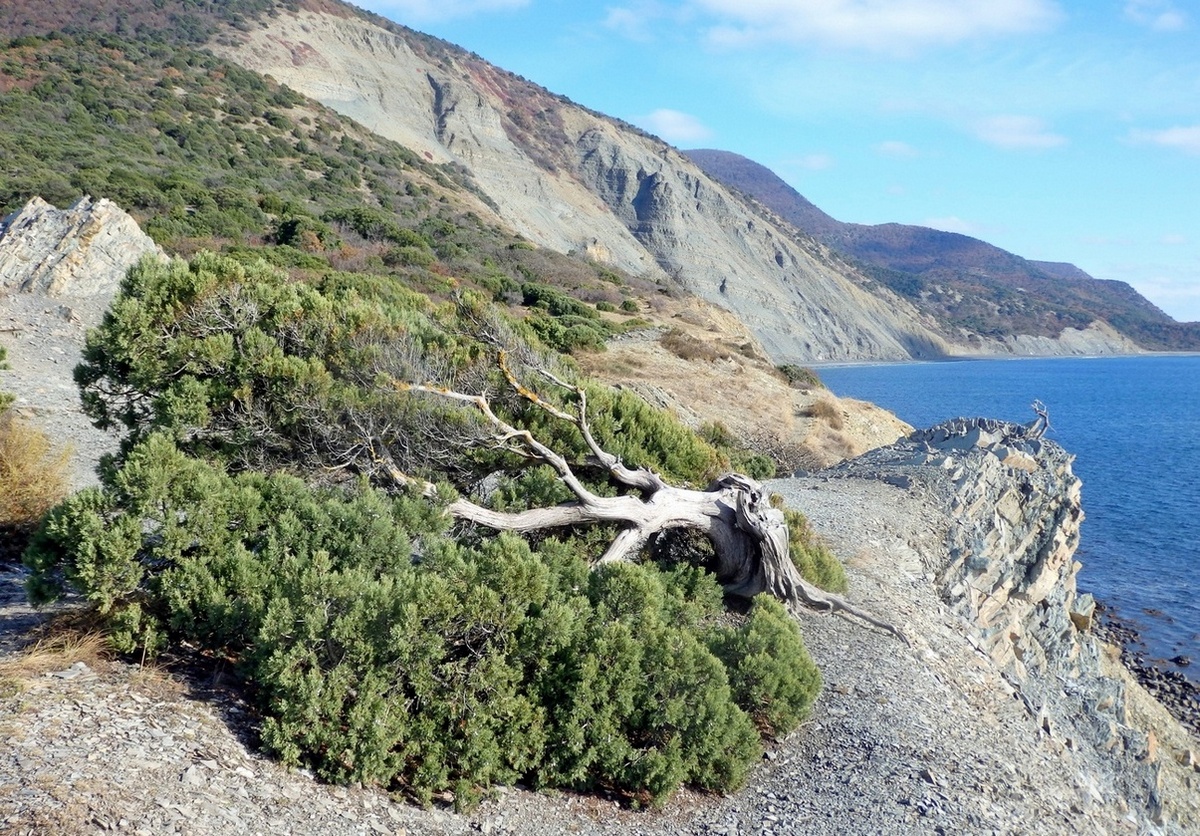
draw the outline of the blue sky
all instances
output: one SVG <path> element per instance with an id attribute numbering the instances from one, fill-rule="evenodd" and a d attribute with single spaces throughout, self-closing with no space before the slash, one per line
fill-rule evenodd
<path id="1" fill-rule="evenodd" d="M 839 220 L 862 223 L 903 222 L 970 234 L 1031 259 L 1072 262 L 1097 278 L 1125 280 L 1178 320 L 1200 320 L 1200 3 L 1192 0 L 488 0 L 360 0 L 357 5 L 456 44 L 592 109 L 632 122 L 683 148 L 706 147 L 735 151 L 768 166 L 814 203 Z"/>

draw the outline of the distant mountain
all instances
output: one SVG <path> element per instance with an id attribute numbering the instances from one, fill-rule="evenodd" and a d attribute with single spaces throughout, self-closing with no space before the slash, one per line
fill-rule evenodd
<path id="1" fill-rule="evenodd" d="M 1083 328 L 1098 318 L 1147 349 L 1200 349 L 1200 325 L 1178 323 L 1124 282 L 1096 279 L 1072 264 L 1028 260 L 973 237 L 924 227 L 894 223 L 867 225 L 840 222 L 822 211 L 766 167 L 732 152 L 704 149 L 684 152 L 710 175 L 755 200 L 787 222 L 854 260 L 867 274 L 949 326 L 992 336 L 1011 332 L 1055 337 L 1068 327 Z"/>

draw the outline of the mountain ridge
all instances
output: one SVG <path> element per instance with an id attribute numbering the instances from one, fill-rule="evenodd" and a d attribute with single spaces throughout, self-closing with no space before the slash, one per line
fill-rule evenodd
<path id="1" fill-rule="evenodd" d="M 58 29 L 133 34 L 168 29 L 173 42 L 201 46 L 280 87 L 281 98 L 300 93 L 359 123 L 365 130 L 399 143 L 417 160 L 465 187 L 480 202 L 469 212 L 487 223 L 509 228 L 536 246 L 613 267 L 665 288 L 677 286 L 740 317 L 776 364 L 1016 354 L 1128 353 L 1141 348 L 1085 309 L 1028 328 L 996 304 L 987 316 L 950 316 L 921 297 L 926 278 L 889 270 L 845 254 L 703 172 L 692 160 L 660 139 L 571 102 L 455 46 L 332 0 L 200 0 L 128 10 L 113 0 L 87 0 L 66 13 Z M 45 0 L 20 0 L 0 12 L 0 30 L 26 36 L 51 25 L 53 10 Z M 190 142 L 187 128 L 158 117 L 149 136 Z M 344 166 L 331 162 L 315 166 L 316 176 L 330 176 Z M 269 113 L 251 118 L 249 128 L 266 131 Z M 306 132 L 294 127 L 289 144 Z M 58 201 L 76 199 L 59 189 Z M 186 63 L 168 70 L 188 73 Z"/>
<path id="2" fill-rule="evenodd" d="M 844 253 L 875 277 L 925 311 L 953 325 L 994 334 L 1015 320 L 1028 326 L 1032 334 L 1054 337 L 1068 327 L 1087 327 L 1096 317 L 1147 348 L 1200 348 L 1200 328 L 1176 322 L 1125 282 L 1097 279 L 1070 263 L 1029 260 L 971 236 L 908 224 L 890 223 L 870 225 L 842 222 L 830 217 L 766 167 L 734 152 L 694 148 L 684 152 L 711 174 L 837 251 Z M 969 297 L 974 304 L 965 304 L 954 296 Z"/>

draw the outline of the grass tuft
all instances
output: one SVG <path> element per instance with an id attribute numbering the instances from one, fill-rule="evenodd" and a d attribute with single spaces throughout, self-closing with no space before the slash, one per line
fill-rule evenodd
<path id="1" fill-rule="evenodd" d="M 72 450 L 68 447 L 55 450 L 44 432 L 18 416 L 10 409 L 0 415 L 0 529 L 31 530 L 50 509 L 66 497 L 69 491 L 68 466 Z"/>

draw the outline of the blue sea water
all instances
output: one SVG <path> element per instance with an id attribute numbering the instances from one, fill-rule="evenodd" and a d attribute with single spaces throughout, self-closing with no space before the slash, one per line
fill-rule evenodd
<path id="1" fill-rule="evenodd" d="M 1165 660 L 1181 654 L 1194 660 L 1188 677 L 1200 680 L 1200 355 L 1078 359 L 1022 359 L 821 367 L 818 374 L 834 393 L 878 403 L 914 426 L 925 427 L 955 416 L 983 416 L 1026 423 L 1034 418 L 1030 405 L 1036 398 L 1048 405 L 1052 427 L 1047 436 L 1077 456 L 1074 471 L 1082 480 L 1085 517 L 1077 558 L 1085 565 L 1078 578 L 1081 590 L 1090 591 L 1123 619 L 1137 625 L 1152 657 Z"/>

